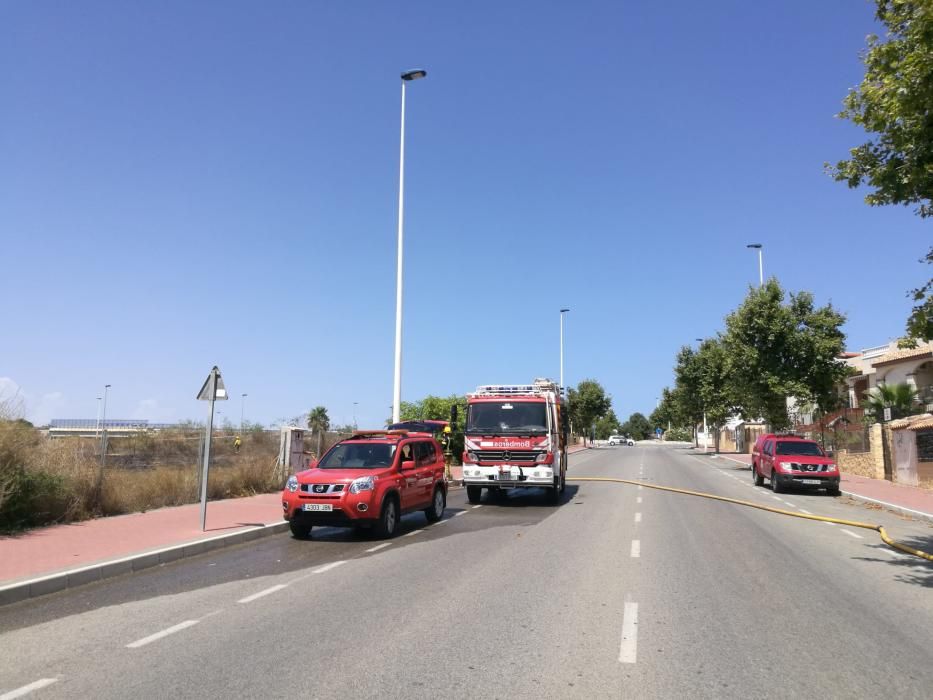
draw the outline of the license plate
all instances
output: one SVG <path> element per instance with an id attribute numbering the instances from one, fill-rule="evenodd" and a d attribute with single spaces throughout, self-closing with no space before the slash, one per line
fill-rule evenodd
<path id="1" fill-rule="evenodd" d="M 818 485 L 822 483 L 822 481 L 818 479 L 802 479 L 799 481 L 803 484 L 812 485 Z"/>
<path id="2" fill-rule="evenodd" d="M 333 508 L 332 504 L 303 504 L 302 510 L 307 511 L 318 511 L 331 512 Z"/>
<path id="3" fill-rule="evenodd" d="M 499 480 L 506 481 L 511 480 L 511 473 L 509 472 L 501 472 L 498 477 Z"/>

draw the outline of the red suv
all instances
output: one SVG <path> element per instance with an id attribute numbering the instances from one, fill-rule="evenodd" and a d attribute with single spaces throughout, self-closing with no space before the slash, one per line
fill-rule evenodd
<path id="1" fill-rule="evenodd" d="M 840 494 L 840 474 L 834 460 L 826 455 L 817 442 L 793 435 L 775 434 L 765 434 L 758 438 L 752 451 L 752 474 L 755 485 L 760 486 L 764 484 L 764 479 L 768 477 L 773 492 L 779 493 L 792 486 L 825 488 L 830 495 L 836 496 Z"/>
<path id="2" fill-rule="evenodd" d="M 373 529 L 379 537 L 390 538 L 397 533 L 400 516 L 421 509 L 431 523 L 442 519 L 446 504 L 447 489 L 443 451 L 431 434 L 401 430 L 358 432 L 335 445 L 311 468 L 289 477 L 282 494 L 283 513 L 295 538 L 308 539 L 313 526 L 337 526 Z"/>

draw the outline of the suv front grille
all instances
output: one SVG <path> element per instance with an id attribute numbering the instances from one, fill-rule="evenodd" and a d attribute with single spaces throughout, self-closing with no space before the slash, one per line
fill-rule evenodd
<path id="1" fill-rule="evenodd" d="M 312 493 L 316 495 L 321 495 L 333 493 L 338 493 L 343 491 L 345 486 L 344 484 L 300 484 L 300 490 L 304 492 Z"/>
<path id="2" fill-rule="evenodd" d="M 524 450 L 520 451 L 498 450 L 482 450 L 475 453 L 478 460 L 481 461 L 504 462 L 509 463 L 534 463 L 537 457 L 542 452 Z"/>
<path id="3" fill-rule="evenodd" d="M 802 463 L 791 462 L 789 465 L 792 469 L 804 472 L 823 472 L 827 471 L 827 465 L 806 464 Z"/>

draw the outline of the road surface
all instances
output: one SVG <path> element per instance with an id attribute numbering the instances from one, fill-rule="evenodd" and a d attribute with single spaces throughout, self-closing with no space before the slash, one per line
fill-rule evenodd
<path id="1" fill-rule="evenodd" d="M 571 483 L 560 507 L 548 506 L 541 491 L 515 491 L 504 501 L 469 506 L 462 490 L 451 491 L 445 519 L 429 528 L 421 513 L 405 517 L 401 536 L 384 542 L 336 529 L 315 530 L 312 542 L 277 536 L 0 609 L 0 698 L 294 698 L 298 697 L 415 698 L 569 698 L 930 697 L 933 686 L 933 565 L 892 552 L 870 531 L 801 520 L 709 500 L 618 484 Z M 821 494 L 774 494 L 752 486 L 750 472 L 729 461 L 692 455 L 682 448 L 638 446 L 592 450 L 572 456 L 570 476 L 613 476 L 716 493 L 785 508 L 885 524 L 894 537 L 928 550 L 933 548 L 933 526 Z"/>

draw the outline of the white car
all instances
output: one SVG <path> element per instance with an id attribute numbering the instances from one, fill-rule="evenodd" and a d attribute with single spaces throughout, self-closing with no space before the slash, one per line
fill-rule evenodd
<path id="1" fill-rule="evenodd" d="M 619 445 L 623 445 L 634 446 L 634 441 L 630 438 L 620 435 L 610 435 L 607 443 L 611 446 Z"/>

